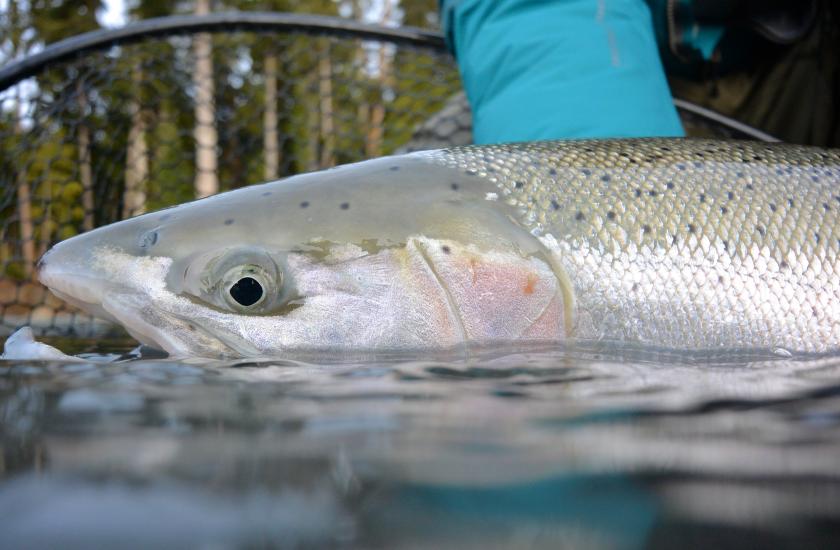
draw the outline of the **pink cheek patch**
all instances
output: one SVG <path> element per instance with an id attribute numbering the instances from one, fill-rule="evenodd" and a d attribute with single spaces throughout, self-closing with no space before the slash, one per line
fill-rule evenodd
<path id="1" fill-rule="evenodd" d="M 525 258 L 510 252 L 483 252 L 448 241 L 437 241 L 429 239 L 417 239 L 417 245 L 422 251 L 442 286 L 446 289 L 453 308 L 460 317 L 467 339 L 475 341 L 524 338 L 533 339 L 558 339 L 563 337 L 563 306 L 558 281 L 550 267 L 536 258 Z"/>

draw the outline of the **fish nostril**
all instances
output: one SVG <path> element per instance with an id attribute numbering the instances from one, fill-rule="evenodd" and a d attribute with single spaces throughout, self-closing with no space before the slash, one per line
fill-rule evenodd
<path id="1" fill-rule="evenodd" d="M 157 229 L 153 229 L 144 233 L 140 235 L 139 241 L 138 243 L 141 249 L 146 250 L 153 246 L 158 242 L 159 236 Z"/>

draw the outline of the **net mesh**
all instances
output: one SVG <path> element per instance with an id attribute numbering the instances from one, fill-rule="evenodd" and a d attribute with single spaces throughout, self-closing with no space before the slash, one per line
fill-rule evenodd
<path id="1" fill-rule="evenodd" d="M 149 38 L 135 43 L 84 53 L 72 60 L 53 64 L 0 94 L 0 262 L 0 336 L 28 324 L 40 335 L 99 336 L 118 333 L 109 325 L 75 309 L 52 296 L 36 280 L 36 261 L 51 244 L 98 226 L 202 196 L 268 180 L 395 152 L 469 141 L 469 115 L 441 108 L 461 87 L 452 58 L 436 49 L 401 45 L 392 42 L 293 32 L 254 32 L 232 31 Z"/>

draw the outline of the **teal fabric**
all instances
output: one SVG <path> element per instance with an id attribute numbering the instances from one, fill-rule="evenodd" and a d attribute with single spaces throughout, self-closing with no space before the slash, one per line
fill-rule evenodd
<path id="1" fill-rule="evenodd" d="M 559 138 L 681 136 L 683 131 L 674 108 L 657 50 L 650 12 L 644 0 L 441 0 L 441 8 L 445 32 L 459 65 L 465 89 L 473 111 L 475 143 L 490 143 Z"/>
<path id="2" fill-rule="evenodd" d="M 696 51 L 703 60 L 708 61 L 712 59 L 713 53 L 721 41 L 725 28 L 721 25 L 698 24 L 694 18 L 693 7 L 694 0 L 675 0 L 679 17 L 676 23 L 681 31 L 679 35 L 682 43 Z M 672 55 L 669 50 L 667 8 L 668 0 L 646 0 L 653 17 L 653 23 L 657 40 L 661 51 L 668 55 Z"/>

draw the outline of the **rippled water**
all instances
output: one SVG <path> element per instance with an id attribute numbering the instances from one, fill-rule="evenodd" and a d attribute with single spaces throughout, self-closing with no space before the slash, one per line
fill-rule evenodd
<path id="1" fill-rule="evenodd" d="M 3 452 L 0 467 L 0 546 L 4 548 L 174 547 L 531 548 L 652 548 L 840 547 L 840 358 L 782 359 L 769 355 L 705 357 L 581 346 L 562 348 L 489 349 L 436 356 L 318 356 L 243 362 L 176 361 L 155 357 L 104 364 L 0 362 L 0 410 Z"/>

